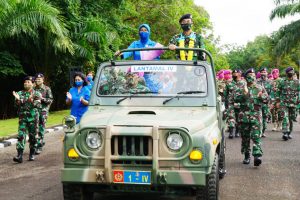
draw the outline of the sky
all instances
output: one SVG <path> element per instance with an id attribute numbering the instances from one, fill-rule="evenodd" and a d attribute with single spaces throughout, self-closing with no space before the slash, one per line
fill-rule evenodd
<path id="1" fill-rule="evenodd" d="M 264 34 L 270 35 L 273 32 L 278 30 L 281 26 L 289 23 L 294 20 L 299 19 L 299 16 L 290 17 L 283 19 L 275 19 L 271 22 L 269 18 L 271 11 L 276 7 L 273 0 L 194 0 L 197 5 L 203 6 L 210 16 L 210 19 L 213 24 L 214 32 L 215 37 L 220 36 L 221 42 L 220 40 L 221 45 L 224 44 L 229 44 L 246 45 L 248 41 L 253 41 L 256 36 Z"/>

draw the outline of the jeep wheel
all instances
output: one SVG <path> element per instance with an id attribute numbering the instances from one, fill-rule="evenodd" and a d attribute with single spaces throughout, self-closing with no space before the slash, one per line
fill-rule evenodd
<path id="1" fill-rule="evenodd" d="M 65 184 L 64 182 L 63 186 L 63 190 L 64 200 L 92 200 L 94 195 L 93 192 L 89 192 L 84 188 L 86 187 L 78 185 L 72 184 Z"/>
<path id="2" fill-rule="evenodd" d="M 220 149 L 219 165 L 219 179 L 225 178 L 223 177 L 226 175 L 226 171 L 225 156 L 225 147 L 222 147 L 221 151 Z"/>
<path id="3" fill-rule="evenodd" d="M 216 154 L 213 166 L 212 167 L 211 173 L 208 175 L 207 174 L 206 186 L 198 189 L 196 196 L 196 200 L 218 200 L 219 186 L 219 165 L 218 163 L 219 159 L 217 154 Z"/>

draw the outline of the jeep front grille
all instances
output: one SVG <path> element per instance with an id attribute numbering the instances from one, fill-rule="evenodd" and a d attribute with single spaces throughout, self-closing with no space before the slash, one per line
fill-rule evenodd
<path id="1" fill-rule="evenodd" d="M 152 138 L 149 136 L 121 136 L 117 135 L 119 136 L 113 136 L 111 140 L 112 164 L 116 164 L 152 164 Z"/>

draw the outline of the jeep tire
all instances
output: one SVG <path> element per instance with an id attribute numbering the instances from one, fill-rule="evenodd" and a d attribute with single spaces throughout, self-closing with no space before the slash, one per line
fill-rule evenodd
<path id="1" fill-rule="evenodd" d="M 93 200 L 94 193 L 86 190 L 84 186 L 73 184 L 69 184 L 63 183 L 63 190 L 64 200 Z"/>
<path id="2" fill-rule="evenodd" d="M 206 186 L 199 188 L 196 195 L 196 200 L 218 200 L 219 186 L 219 158 L 217 153 L 215 156 L 215 157 L 211 172 L 211 173 L 207 175 L 206 180 Z"/>
<path id="3" fill-rule="evenodd" d="M 224 177 L 226 174 L 226 169 L 225 154 L 225 145 L 224 143 L 221 147 L 219 159 L 219 179 L 225 178 Z"/>

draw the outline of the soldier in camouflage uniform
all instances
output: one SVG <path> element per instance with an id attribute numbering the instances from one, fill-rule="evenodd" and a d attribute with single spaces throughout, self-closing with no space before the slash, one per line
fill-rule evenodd
<path id="1" fill-rule="evenodd" d="M 106 80 L 101 82 L 103 82 L 103 83 L 100 87 L 100 94 L 105 95 L 112 95 L 116 94 L 119 89 L 119 88 L 123 87 L 123 86 L 126 82 L 124 75 L 120 70 L 121 69 L 117 68 L 113 67 L 115 68 L 107 68 L 104 73 L 105 73 L 104 75 Z"/>
<path id="2" fill-rule="evenodd" d="M 203 39 L 201 35 L 192 31 L 192 15 L 190 14 L 185 14 L 180 18 L 179 22 L 183 31 L 183 32 L 179 34 L 172 37 L 169 43 L 169 48 L 170 50 L 174 50 L 177 48 L 175 47 L 184 48 L 200 48 L 205 49 Z M 201 60 L 205 60 L 205 56 L 206 55 L 201 52 L 188 51 L 188 52 L 181 50 L 180 51 L 176 51 L 176 55 L 178 59 L 183 60 L 197 60 L 197 59 Z"/>
<path id="3" fill-rule="evenodd" d="M 217 73 L 217 80 L 218 94 L 220 95 L 222 103 L 223 102 L 225 102 L 224 92 L 225 90 L 226 84 L 224 80 L 224 72 L 225 71 L 221 70 Z"/>
<path id="4" fill-rule="evenodd" d="M 280 102 L 276 101 L 276 95 L 278 88 L 279 83 L 282 79 L 279 76 L 279 70 L 277 69 L 273 69 L 272 72 L 273 77 L 271 94 L 270 95 L 270 111 L 271 109 L 273 127 L 272 131 L 276 131 L 278 128 L 280 131 L 281 127 L 280 129 L 282 123 L 282 119 L 279 115 L 280 106 Z"/>
<path id="5" fill-rule="evenodd" d="M 18 92 L 12 91 L 15 98 L 15 102 L 18 109 L 19 123 L 18 134 L 18 138 L 17 136 L 18 141 L 16 147 L 18 154 L 17 156 L 13 158 L 13 161 L 20 163 L 24 162 L 23 161 L 23 153 L 25 148 L 26 136 L 28 133 L 29 137 L 29 146 L 30 148 L 29 161 L 33 161 L 34 159 L 35 150 L 37 146 L 36 136 L 38 132 L 38 123 L 39 117 L 38 110 L 41 106 L 41 98 L 42 98 L 41 94 L 33 89 L 33 79 L 30 75 L 24 79 L 24 90 Z"/>
<path id="6" fill-rule="evenodd" d="M 36 85 L 35 84 L 34 90 L 39 92 L 42 96 L 41 103 L 41 107 L 39 110 L 39 129 L 37 141 L 37 148 L 35 153 L 38 154 L 40 154 L 42 150 L 42 148 L 45 144 L 44 137 L 46 124 L 50 107 L 53 101 L 53 97 L 52 92 L 50 88 L 44 84 L 44 75 L 41 73 L 37 73 L 35 77 L 35 81 Z"/>
<path id="7" fill-rule="evenodd" d="M 277 96 L 277 101 L 280 102 L 281 111 L 280 114 L 283 119 L 282 123 L 283 139 L 284 140 L 292 139 L 291 134 L 293 130 L 293 123 L 296 119 L 296 106 L 297 106 L 299 102 L 299 98 L 300 86 L 298 81 L 293 79 L 293 75 L 295 74 L 293 67 L 289 67 L 285 70 L 286 72 L 287 77 L 281 81 L 280 82 L 278 86 Z"/>
<path id="8" fill-rule="evenodd" d="M 230 70 L 225 70 L 224 73 L 224 81 L 226 85 L 226 86 L 231 84 L 232 80 L 232 75 Z M 225 86 L 224 94 L 225 104 L 225 108 L 228 109 L 229 105 L 228 98 L 227 98 L 229 94 L 227 93 L 229 92 L 225 90 L 227 90 Z"/>
<path id="9" fill-rule="evenodd" d="M 238 89 L 243 91 L 234 94 L 235 101 L 240 103 L 241 107 L 241 111 L 239 115 L 239 123 L 241 131 L 242 143 L 241 153 L 245 156 L 242 164 L 250 164 L 250 151 L 251 153 L 250 144 L 251 138 L 253 142 L 252 154 L 254 157 L 254 166 L 258 166 L 262 163 L 261 157 L 263 153 L 261 146 L 261 137 L 262 111 L 262 106 L 264 102 L 268 99 L 268 95 L 264 88 L 256 83 L 255 70 L 252 68 L 246 71 L 244 75 L 247 83 L 243 89 Z"/>
<path id="10" fill-rule="evenodd" d="M 150 92 L 150 89 L 147 87 L 141 84 L 139 80 L 139 76 L 135 73 L 128 72 L 126 75 L 126 81 L 125 86 L 121 87 L 118 88 L 117 93 L 133 93 L 146 92 Z"/>
<path id="11" fill-rule="evenodd" d="M 225 98 L 228 102 L 228 106 L 227 111 L 228 115 L 228 119 L 227 121 L 229 129 L 229 138 L 232 139 L 233 137 L 233 133 L 235 127 L 235 137 L 239 137 L 238 114 L 239 116 L 240 110 L 240 103 L 235 101 L 234 98 L 234 94 L 240 91 L 242 87 L 243 89 L 246 83 L 245 81 L 241 79 L 242 72 L 240 69 L 236 69 L 232 71 L 232 75 L 233 81 L 228 84 L 226 84 L 224 95 Z"/>
<path id="12" fill-rule="evenodd" d="M 272 82 L 268 80 L 267 76 L 268 76 L 267 68 L 264 67 L 260 69 L 260 75 L 261 77 L 257 80 L 257 84 L 258 84 L 264 87 L 270 97 L 271 93 L 272 87 Z M 271 113 L 269 107 L 269 101 L 267 101 L 263 104 L 262 109 L 263 120 L 262 133 L 262 137 L 266 137 L 265 132 L 265 131 L 267 127 L 267 123 L 271 117 Z"/>

